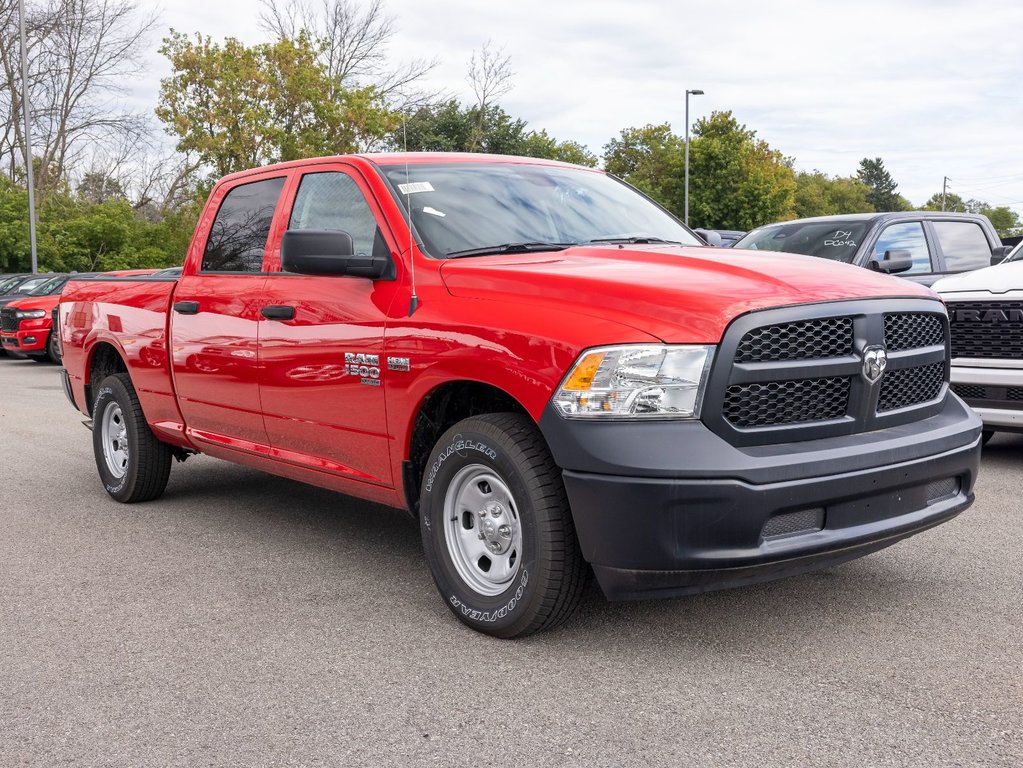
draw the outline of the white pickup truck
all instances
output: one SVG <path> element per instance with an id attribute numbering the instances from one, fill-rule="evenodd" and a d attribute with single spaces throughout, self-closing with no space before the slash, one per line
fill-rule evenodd
<path id="1" fill-rule="evenodd" d="M 951 382 L 953 391 L 966 401 L 983 419 L 985 442 L 996 431 L 1023 432 L 1023 248 L 1017 247 L 1004 262 L 995 266 L 941 279 L 932 285 L 947 305 L 951 329 Z"/>

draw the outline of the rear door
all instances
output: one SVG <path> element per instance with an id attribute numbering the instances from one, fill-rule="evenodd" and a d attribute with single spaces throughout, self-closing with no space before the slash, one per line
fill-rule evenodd
<path id="1" fill-rule="evenodd" d="M 190 253 L 176 290 L 171 313 L 172 367 L 176 393 L 189 435 L 197 440 L 265 454 L 269 447 L 259 399 L 259 365 L 257 339 L 262 293 L 267 276 L 264 267 L 268 237 L 287 177 L 284 173 L 266 177 L 248 177 L 220 188 L 208 209 L 216 211 L 206 242 L 193 242 L 190 249 L 200 249 L 202 254 Z"/>
<path id="2" fill-rule="evenodd" d="M 397 281 L 350 277 L 306 276 L 279 271 L 279 237 L 272 252 L 261 304 L 268 317 L 261 318 L 259 354 L 261 363 L 260 394 L 272 455 L 287 462 L 350 479 L 388 486 L 392 485 L 385 414 L 383 340 L 387 314 L 395 296 Z M 287 210 L 287 229 L 343 230 L 351 234 L 357 255 L 375 253 L 397 259 L 395 243 L 377 204 L 358 171 L 343 163 L 318 165 L 299 176 Z"/>
<path id="3" fill-rule="evenodd" d="M 990 243 L 983 227 L 974 221 L 954 220 L 933 220 L 928 222 L 942 260 L 941 273 L 935 278 L 948 274 L 953 274 L 983 268 L 991 265 L 992 249 L 1001 243 Z"/>

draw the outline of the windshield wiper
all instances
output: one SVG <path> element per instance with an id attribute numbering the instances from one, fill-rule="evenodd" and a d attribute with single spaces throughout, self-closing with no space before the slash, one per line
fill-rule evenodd
<path id="1" fill-rule="evenodd" d="M 529 242 L 518 242 L 487 246 L 450 252 L 446 254 L 446 258 L 458 258 L 475 256 L 518 253 L 525 253 L 551 251 L 559 251 L 577 245 L 575 243 Z"/>
<path id="2" fill-rule="evenodd" d="M 588 241 L 589 243 L 634 244 L 665 243 L 676 244 L 684 244 L 680 241 L 668 240 L 654 236 L 634 236 L 630 237 L 602 237 L 593 239 Z"/>

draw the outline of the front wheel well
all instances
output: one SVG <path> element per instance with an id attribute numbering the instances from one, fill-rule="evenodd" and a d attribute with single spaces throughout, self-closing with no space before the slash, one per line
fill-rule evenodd
<path id="1" fill-rule="evenodd" d="M 408 459 L 403 462 L 403 482 L 406 503 L 411 514 L 418 516 L 420 490 L 429 455 L 440 436 L 456 423 L 469 417 L 495 413 L 519 413 L 529 415 L 525 408 L 513 397 L 499 388 L 479 382 L 467 381 L 445 383 L 431 392 L 423 401 L 416 415 L 409 446 Z"/>

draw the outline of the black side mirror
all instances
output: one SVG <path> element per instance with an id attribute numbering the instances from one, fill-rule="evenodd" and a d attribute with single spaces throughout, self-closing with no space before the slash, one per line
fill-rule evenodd
<path id="1" fill-rule="evenodd" d="M 885 252 L 883 259 L 872 259 L 870 263 L 871 269 L 889 274 L 897 273 L 906 271 L 912 268 L 913 264 L 912 255 L 909 250 L 899 249 L 893 249 Z"/>
<path id="2" fill-rule="evenodd" d="M 351 276 L 372 279 L 394 279 L 395 267 L 390 257 L 355 255 L 352 237 L 349 233 L 338 230 L 289 230 L 284 233 L 281 243 L 281 264 L 284 271 L 309 275 Z"/>
<path id="3" fill-rule="evenodd" d="M 720 235 L 716 232 L 700 228 L 693 231 L 699 236 L 709 245 L 717 247 L 722 247 L 722 240 Z"/>
<path id="4" fill-rule="evenodd" d="M 1001 263 L 1009 253 L 1013 250 L 1013 246 L 997 246 L 992 249 L 991 265 L 995 265 Z"/>

